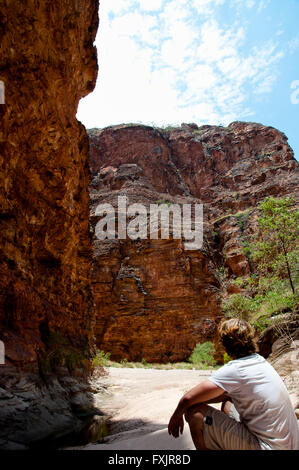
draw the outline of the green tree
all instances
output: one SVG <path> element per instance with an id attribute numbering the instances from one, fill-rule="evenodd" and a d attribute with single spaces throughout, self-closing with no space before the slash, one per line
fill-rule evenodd
<path id="1" fill-rule="evenodd" d="M 226 317 L 231 318 L 236 317 L 241 318 L 246 321 L 249 321 L 252 310 L 253 304 L 252 299 L 246 296 L 236 293 L 238 294 L 233 294 L 227 299 L 223 303 L 222 308 L 224 313 Z"/>
<path id="2" fill-rule="evenodd" d="M 205 368 L 213 367 L 217 364 L 214 358 L 215 351 L 215 347 L 213 343 L 208 341 L 209 342 L 200 343 L 196 344 L 196 345 L 189 359 L 189 361 L 195 365 Z"/>
<path id="3" fill-rule="evenodd" d="M 232 295 L 221 304 L 226 317 L 240 317 L 255 324 L 259 329 L 267 326 L 273 315 L 291 311 L 295 313 L 298 307 L 299 296 L 297 287 L 299 281 L 298 224 L 299 213 L 294 206 L 294 200 L 290 197 L 278 199 L 268 196 L 258 207 L 260 212 L 258 220 L 258 229 L 256 234 L 250 242 L 246 241 L 246 253 L 253 263 L 254 272 L 248 277 L 242 277 L 232 281 L 246 292 Z"/>
<path id="4" fill-rule="evenodd" d="M 263 202 L 259 204 L 259 209 L 261 214 L 258 220 L 258 232 L 255 240 L 249 244 L 252 259 L 256 263 L 256 267 L 259 274 L 268 278 L 273 276 L 279 279 L 288 279 L 289 284 L 293 294 L 295 294 L 295 274 L 298 267 L 298 247 L 299 211 L 293 209 L 294 204 L 294 200 L 288 197 L 280 199 L 276 199 L 272 197 L 268 197 Z"/>

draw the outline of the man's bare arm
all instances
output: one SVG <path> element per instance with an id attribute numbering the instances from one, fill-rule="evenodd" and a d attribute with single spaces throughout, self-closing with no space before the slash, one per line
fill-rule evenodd
<path id="1" fill-rule="evenodd" d="M 217 399 L 221 402 L 220 397 L 226 392 L 222 389 L 209 380 L 205 380 L 187 392 L 180 400 L 177 407 L 172 416 L 169 422 L 168 428 L 168 432 L 175 437 L 179 437 L 179 432 L 182 433 L 183 432 L 184 422 L 183 416 L 189 407 L 196 404 L 201 403 L 209 402 L 213 401 Z"/>
<path id="2" fill-rule="evenodd" d="M 220 403 L 229 399 L 230 399 L 229 393 L 225 392 L 220 395 L 212 399 L 210 399 L 203 403 L 207 404 L 216 403 Z"/>

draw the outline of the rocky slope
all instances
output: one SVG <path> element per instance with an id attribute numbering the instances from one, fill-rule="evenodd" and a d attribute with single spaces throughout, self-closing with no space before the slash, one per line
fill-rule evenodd
<path id="1" fill-rule="evenodd" d="M 91 247 L 88 226 L 89 196 L 88 140 L 85 129 L 75 118 L 79 100 L 93 89 L 97 74 L 96 50 L 93 45 L 98 23 L 98 1 L 57 0 L 40 2 L 3 0 L 0 6 L 0 78 L 6 87 L 6 105 L 1 105 L 0 148 L 0 337 L 5 346 L 5 365 L 0 365 L 1 408 L 0 413 L 0 439 L 27 444 L 65 426 L 72 413 L 68 399 L 70 395 L 80 391 L 80 385 L 66 386 L 63 377 L 85 360 L 88 367 L 93 330 L 94 316 L 90 277 Z M 61 380 L 56 378 L 51 386 L 43 381 L 54 365 L 60 365 L 66 368 Z M 54 422 L 60 414 L 60 424 Z"/>
<path id="2" fill-rule="evenodd" d="M 92 181 L 90 186 L 91 206 L 91 223 L 94 240 L 93 284 L 97 315 L 96 335 L 98 347 L 111 353 L 111 358 L 161 362 L 186 360 L 197 342 L 214 338 L 216 325 L 221 315 L 220 299 L 235 289 L 229 282 L 233 277 L 249 273 L 251 268 L 243 249 L 243 243 L 255 230 L 257 214 L 256 205 L 267 196 L 295 196 L 298 185 L 298 164 L 284 134 L 273 128 L 254 123 L 234 122 L 227 127 L 207 126 L 199 127 L 195 124 L 182 124 L 180 128 L 159 129 L 141 125 L 126 125 L 112 126 L 102 130 L 92 129 L 88 131 L 90 143 L 90 162 Z M 98 240 L 95 234 L 95 227 L 100 218 L 95 212 L 99 204 L 109 203 L 117 210 L 118 198 L 126 194 L 128 203 L 143 203 L 148 210 L 150 204 L 189 204 L 204 203 L 204 244 L 201 250 L 186 250 L 183 238 L 131 240 Z M 222 273 L 227 272 L 228 282 L 222 283 Z"/>

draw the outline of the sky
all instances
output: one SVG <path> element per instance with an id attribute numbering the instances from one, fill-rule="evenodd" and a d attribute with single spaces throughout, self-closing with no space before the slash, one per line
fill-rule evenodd
<path id="1" fill-rule="evenodd" d="M 95 90 L 79 102 L 77 117 L 87 128 L 100 128 L 123 123 L 139 123 L 158 126 L 179 125 L 183 122 L 193 122 L 197 124 L 227 125 L 235 120 L 256 122 L 275 127 L 286 134 L 297 158 L 299 157 L 299 137 L 298 128 L 299 106 L 299 0 L 100 0 L 100 24 L 95 42 L 98 52 L 99 73 Z"/>

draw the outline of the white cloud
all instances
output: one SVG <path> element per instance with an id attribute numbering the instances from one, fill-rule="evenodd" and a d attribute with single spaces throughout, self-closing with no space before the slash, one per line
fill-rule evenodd
<path id="1" fill-rule="evenodd" d="M 221 122 L 226 124 L 236 119 L 244 119 L 253 114 L 247 103 L 248 94 L 270 93 L 276 78 L 276 65 L 282 57 L 278 45 L 271 41 L 251 50 L 243 48 L 247 40 L 245 27 L 235 23 L 225 27 L 218 22 L 214 9 L 227 1 L 237 2 L 240 0 L 193 0 L 189 2 L 182 0 L 101 0 L 100 14 L 101 22 L 96 42 L 98 47 L 100 72 L 96 90 L 80 102 L 78 117 L 88 127 L 101 127 L 122 122 L 134 122 L 155 123 L 159 125 L 189 121 L 211 124 Z M 246 8 L 252 8 L 256 0 L 246 0 Z M 158 15 L 153 11 L 159 10 Z"/>
<path id="2" fill-rule="evenodd" d="M 116 15 L 118 15 L 126 11 L 132 7 L 136 1 L 132 0 L 105 0 L 101 0 L 100 5 L 100 15 L 101 19 L 106 17 L 107 13 L 112 13 Z"/>
<path id="3" fill-rule="evenodd" d="M 192 0 L 192 6 L 196 9 L 198 13 L 206 15 L 208 15 L 212 14 L 213 10 L 216 7 L 223 4 L 226 0 L 212 0 L 214 1 L 208 0 Z"/>
<path id="4" fill-rule="evenodd" d="M 269 5 L 270 1 L 271 0 L 259 0 L 258 5 L 258 11 L 259 13 L 263 10 Z"/>
<path id="5" fill-rule="evenodd" d="M 162 6 L 163 2 L 163 0 L 138 0 L 139 5 L 142 10 L 149 11 L 159 10 Z"/>

